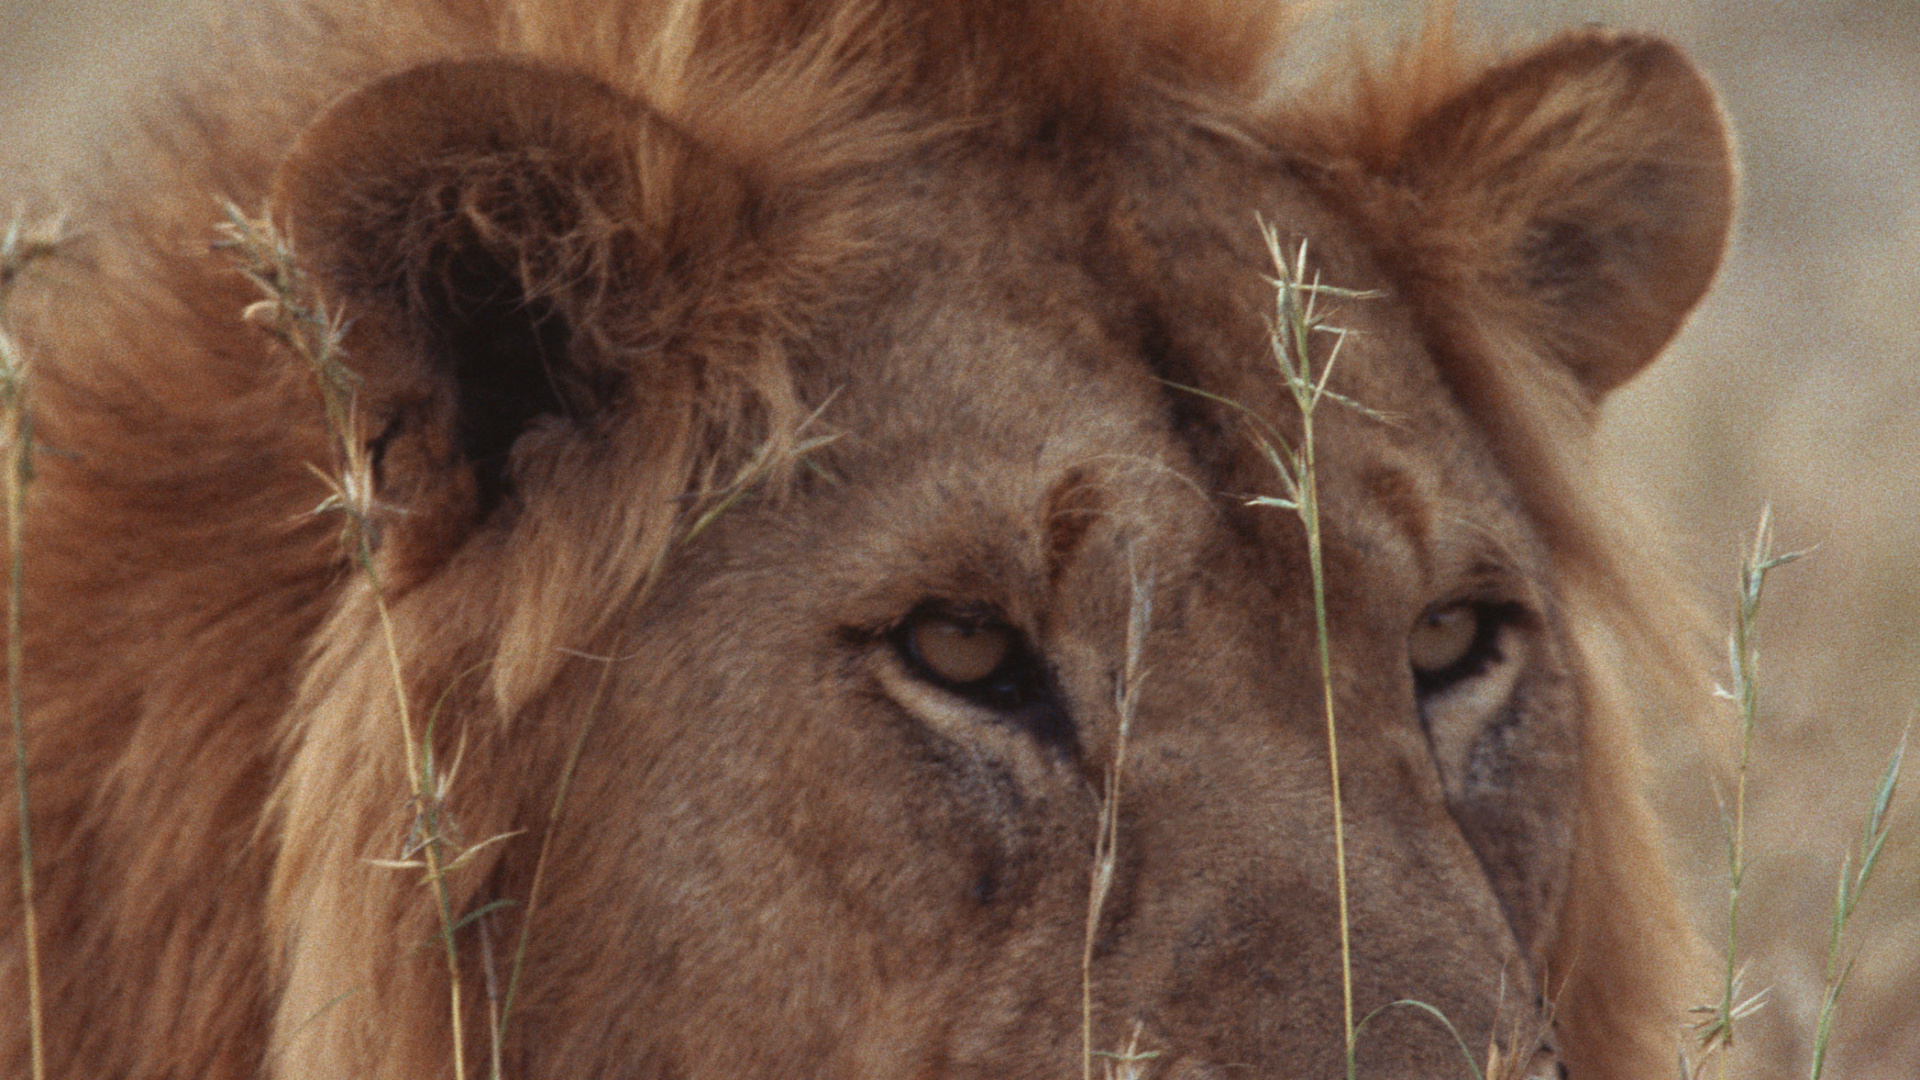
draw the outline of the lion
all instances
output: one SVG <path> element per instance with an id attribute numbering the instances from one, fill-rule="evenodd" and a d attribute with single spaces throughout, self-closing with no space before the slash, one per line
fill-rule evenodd
<path id="1" fill-rule="evenodd" d="M 1435 28 L 1399 53 L 1280 97 L 1288 11 L 1238 0 L 635 0 L 416 0 L 283 11 L 238 34 L 74 205 L 78 237 L 9 309 L 35 373 L 36 468 L 25 509 L 23 666 L 47 1069 L 87 1077 L 965 1077 L 1342 1075 L 1351 1019 L 1374 1013 L 1350 1044 L 1361 1076 L 1455 1076 L 1488 1049 L 1515 1075 L 1627 1080 L 1670 1069 L 1692 947 L 1639 786 L 1634 709 L 1692 686 L 1660 573 L 1617 522 L 1588 443 L 1601 402 L 1663 351 L 1711 282 L 1727 241 L 1735 184 L 1728 126 L 1706 77 L 1661 39 L 1588 28 L 1485 62 Z M 1302 449 L 1303 417 L 1275 362 L 1276 268 L 1264 228 L 1319 307 L 1309 362 L 1328 377 L 1313 429 L 1329 665 L 1318 660 L 1309 538 L 1276 465 Z M 9 1005 L 0 1061 L 26 1075 L 30 1025 Z M 9 1002 L 28 979 L 18 932 L 0 946 Z M 20 872 L 11 798 L 3 869 Z"/>

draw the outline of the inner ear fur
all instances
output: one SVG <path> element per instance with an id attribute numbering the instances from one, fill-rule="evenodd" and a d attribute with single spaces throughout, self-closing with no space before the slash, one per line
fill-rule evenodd
<path id="1" fill-rule="evenodd" d="M 377 499 L 397 511 L 382 531 L 385 556 L 423 569 L 514 498 L 514 449 L 531 429 L 572 428 L 585 432 L 616 403 L 686 401 L 693 374 L 661 361 L 635 372 L 637 357 L 657 356 L 677 296 L 697 286 L 701 251 L 725 250 L 742 219 L 743 190 L 694 143 L 646 107 L 585 76 L 514 60 L 438 62 L 384 77 L 340 99 L 306 129 L 276 175 L 270 203 L 306 272 L 348 320 L 347 362 L 360 379 L 358 405 L 375 451 Z"/>
<path id="2" fill-rule="evenodd" d="M 1657 39 L 1601 30 L 1568 34 L 1486 73 L 1419 119 L 1403 145 L 1391 178 L 1403 192 L 1396 231 L 1430 309 L 1451 309 L 1560 363 L 1594 402 L 1644 368 L 1671 339 L 1707 288 L 1720 263 L 1730 231 L 1736 183 L 1731 137 L 1716 95 L 1704 77 L 1678 49 Z"/>

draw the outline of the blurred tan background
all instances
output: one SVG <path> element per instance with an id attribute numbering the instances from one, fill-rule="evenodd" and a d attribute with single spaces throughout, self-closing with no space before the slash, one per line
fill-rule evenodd
<path id="1" fill-rule="evenodd" d="M 1772 502 L 1781 549 L 1815 548 L 1808 557 L 1771 575 L 1761 616 L 1761 718 L 1754 745 L 1753 798 L 1740 956 L 1751 960 L 1747 986 L 1771 991 L 1738 1060 L 1749 1077 L 1806 1077 L 1823 987 L 1828 925 L 1841 856 L 1855 847 L 1875 784 L 1920 701 L 1920 0 L 1751 0 L 1708 2 L 1525 3 L 1485 3 L 1487 22 L 1538 31 L 1590 21 L 1658 30 L 1683 44 L 1717 79 L 1739 135 L 1745 182 L 1742 219 L 1720 283 L 1665 361 L 1611 404 L 1606 443 L 1623 481 L 1642 495 L 1730 620 L 1738 558 L 1764 503 Z M 1865 1080 L 1920 1079 L 1920 753 L 1915 753 L 1890 844 L 1843 948 L 1858 951 L 1858 965 L 1840 1007 L 1827 1076 Z M 1660 787 L 1710 943 L 1725 942 L 1726 859 L 1710 764 L 1668 742 Z"/>
<path id="2" fill-rule="evenodd" d="M 1603 442 L 1619 481 L 1647 506 L 1713 604 L 1730 622 L 1737 568 L 1762 506 L 1771 502 L 1780 550 L 1814 548 L 1810 556 L 1770 575 L 1760 620 L 1761 716 L 1754 744 L 1746 879 L 1739 947 L 1749 990 L 1769 988 L 1768 1007 L 1739 1030 L 1738 1075 L 1763 1080 L 1807 1076 L 1824 983 L 1829 919 L 1841 857 L 1855 849 L 1873 790 L 1920 701 L 1920 0 L 1458 0 L 1460 26 L 1472 38 L 1518 46 L 1587 22 L 1657 32 L 1681 44 L 1715 77 L 1739 135 L 1745 192 L 1733 249 L 1717 286 L 1662 363 L 1610 401 Z M 1842 948 L 1859 959 L 1840 1005 L 1826 1076 L 1851 1080 L 1920 1079 L 1920 747 L 1915 747 L 1889 845 Z M 1656 801 L 1668 818 L 1702 931 L 1715 948 L 1725 943 L 1727 863 L 1713 761 L 1696 739 L 1656 737 Z M 1374 1 L 1341 7 L 1405 34 L 1422 5 Z"/>
<path id="3" fill-rule="evenodd" d="M 1612 402 L 1604 440 L 1619 481 L 1642 496 L 1719 609 L 1730 609 L 1735 567 L 1762 503 L 1772 502 L 1781 547 L 1818 550 L 1770 579 L 1762 623 L 1762 719 L 1754 751 L 1750 871 L 1739 953 L 1751 962 L 1747 985 L 1771 988 L 1768 1008 L 1741 1030 L 1737 1075 L 1767 1080 L 1806 1075 L 1823 980 L 1828 912 L 1841 856 L 1852 848 L 1880 770 L 1920 700 L 1920 319 L 1920 0 L 1459 0 L 1461 28 L 1489 44 L 1523 45 L 1561 28 L 1597 23 L 1656 31 L 1682 43 L 1717 79 L 1740 135 L 1746 182 L 1742 223 L 1720 283 L 1663 364 Z M 60 169 L 80 133 L 98 130 L 114 99 L 147 91 L 168 50 L 185 48 L 172 7 L 79 0 L 0 0 L 0 191 L 10 175 Z M 1915 753 L 1892 841 L 1845 946 L 1860 958 L 1840 1014 L 1827 1076 L 1853 1080 L 1915 1080 L 1920 1074 L 1920 755 Z M 1725 865 L 1712 766 L 1694 738 L 1660 739 L 1656 798 L 1676 829 L 1676 849 L 1709 941 L 1724 940 Z M 1339 48 L 1348 37 L 1384 42 L 1411 32 L 1422 4 L 1327 2 L 1308 30 Z"/>

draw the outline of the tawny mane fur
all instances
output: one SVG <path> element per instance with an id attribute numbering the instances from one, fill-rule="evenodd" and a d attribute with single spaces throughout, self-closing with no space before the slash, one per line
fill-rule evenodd
<path id="1" fill-rule="evenodd" d="M 564 0 L 410 0 L 377 13 L 320 1 L 227 29 L 220 56 L 75 208 L 84 236 L 9 309 L 37 369 L 38 472 L 29 500 L 24 678 L 53 1074 L 122 1077 L 454 1075 L 441 913 L 407 860 L 443 844 L 464 998 L 465 1070 L 520 1076 L 1056 1076 L 1082 1067 L 1082 989 L 1094 1051 L 1141 1043 L 1155 1076 L 1337 1075 L 1342 1052 L 1324 730 L 1299 521 L 1247 499 L 1280 490 L 1259 443 L 1296 439 L 1300 423 L 1266 353 L 1273 296 L 1259 219 L 1334 284 L 1370 293 L 1335 305 L 1349 336 L 1333 388 L 1381 415 L 1327 404 L 1320 438 L 1360 1008 L 1416 997 L 1447 1012 L 1470 1045 L 1608 1080 L 1666 1069 L 1690 946 L 1638 783 L 1636 710 L 1682 707 L 1693 688 L 1661 578 L 1623 534 L 1586 450 L 1596 406 L 1667 344 L 1714 275 L 1727 232 L 1734 181 L 1725 122 L 1703 77 L 1659 40 L 1587 30 L 1493 64 L 1461 51 L 1442 24 L 1389 60 L 1268 101 L 1292 13 L 1278 0 Z M 270 215 L 299 265 L 301 298 L 340 313 L 355 392 L 349 441 L 369 454 L 371 575 L 316 508 L 341 455 L 307 371 L 245 311 L 262 297 L 214 242 L 221 198 Z M 1407 1077 L 1463 1068 L 1450 1035 L 1395 1011 L 1361 1035 L 1362 1071 Z M 1125 753 L 1116 875 L 1083 958 L 1100 794 Z M 431 722 L 437 837 L 423 837 L 405 766 L 394 667 L 419 733 Z M 1430 671 L 1407 642 L 1451 618 L 1473 630 Z M 0 1024 L 0 1064 L 25 1074 L 25 1024 Z M 1115 703 L 1131 640 L 1145 674 L 1125 709 Z M 17 935 L 0 942 L 0 985 L 25 980 Z M 10 798 L 0 868 L 18 876 Z"/>

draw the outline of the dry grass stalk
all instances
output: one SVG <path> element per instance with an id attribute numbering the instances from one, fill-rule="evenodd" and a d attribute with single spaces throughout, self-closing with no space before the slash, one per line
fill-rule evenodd
<path id="1" fill-rule="evenodd" d="M 1373 416 L 1379 415 L 1328 389 L 1328 383 L 1349 331 L 1328 324 L 1320 305 L 1322 298 L 1364 298 L 1370 294 L 1325 285 L 1316 272 L 1309 281 L 1307 273 L 1308 244 L 1303 238 L 1290 264 L 1275 229 L 1262 221 L 1261 230 L 1274 268 L 1275 313 L 1270 324 L 1270 350 L 1302 420 L 1298 446 L 1289 446 L 1276 431 L 1261 439 L 1261 449 L 1287 489 L 1284 497 L 1258 497 L 1250 503 L 1293 511 L 1299 517 L 1307 538 L 1328 753 L 1338 907 L 1346 1070 L 1353 1077 L 1357 1029 L 1354 1013 L 1344 818 L 1328 626 L 1314 427 L 1316 409 L 1326 398 Z M 1315 335 L 1331 336 L 1332 344 L 1317 373 L 1313 366 Z"/>
<path id="2" fill-rule="evenodd" d="M 1733 806 L 1726 824 L 1729 879 L 1727 930 L 1719 1003 L 1691 1010 L 1704 1017 L 1693 1026 L 1701 1059 L 1690 1071 L 1696 1079 L 1709 1061 L 1717 1062 L 1718 1074 L 1725 1080 L 1727 1056 L 1734 1044 L 1736 1024 L 1760 1009 L 1765 1002 L 1765 992 L 1743 997 L 1737 947 L 1741 891 L 1748 865 L 1745 844 L 1752 741 L 1758 712 L 1758 657 L 1756 629 L 1767 573 L 1800 557 L 1800 552 L 1774 553 L 1770 509 L 1763 507 L 1752 545 L 1742 560 L 1735 614 L 1728 642 L 1731 688 L 1721 688 L 1719 695 L 1736 703 L 1740 735 Z"/>
<path id="3" fill-rule="evenodd" d="M 13 287 L 34 263 L 56 255 L 66 238 L 61 220 L 32 225 L 16 214 L 0 237 L 0 456 L 3 460 L 9 567 L 6 656 L 10 717 L 14 751 L 26 971 L 31 1077 L 40 1080 L 46 1076 L 39 934 L 35 901 L 34 849 L 30 813 L 29 773 L 25 741 L 22 635 L 25 497 L 32 478 L 33 431 L 29 398 L 30 364 L 19 346 L 5 331 L 3 317 Z"/>
<path id="4" fill-rule="evenodd" d="M 1148 672 L 1143 665 L 1145 641 L 1151 627 L 1153 582 L 1151 576 L 1142 577 L 1136 570 L 1131 575 L 1131 590 L 1123 672 L 1114 689 L 1117 724 L 1114 757 L 1105 781 L 1091 878 L 1081 966 L 1082 1058 L 1084 1080 L 1092 1080 L 1095 1057 L 1109 1058 L 1106 1073 L 1111 1077 L 1117 1064 L 1122 1076 L 1137 1075 L 1140 1064 L 1155 1055 L 1138 1051 L 1139 1027 L 1135 1028 L 1127 1050 L 1117 1056 L 1093 1050 L 1092 996 L 1092 964 L 1102 913 L 1115 874 L 1119 833 L 1119 813 L 1129 736 L 1140 689 Z"/>
<path id="5" fill-rule="evenodd" d="M 1394 423 L 1394 418 L 1329 389 L 1329 381 L 1350 330 L 1329 323 L 1322 298 L 1364 300 L 1379 294 L 1333 286 L 1307 274 L 1309 244 L 1303 238 L 1290 262 L 1275 229 L 1261 220 L 1260 229 L 1276 274 L 1267 280 L 1275 289 L 1275 312 L 1269 323 L 1269 346 L 1278 371 L 1302 418 L 1298 446 L 1272 424 L 1239 402 L 1194 387 L 1173 383 L 1169 385 L 1234 409 L 1249 423 L 1259 448 L 1283 484 L 1285 495 L 1252 497 L 1246 505 L 1282 509 L 1298 516 L 1307 538 L 1328 753 L 1340 945 L 1346 1070 L 1350 1080 L 1354 1074 L 1356 1037 L 1362 1025 L 1354 1022 L 1350 919 L 1347 883 L 1344 818 L 1333 689 L 1314 431 L 1315 414 L 1321 402 L 1330 401 L 1379 422 Z M 1317 370 L 1312 366 L 1316 334 L 1332 338 L 1325 360 Z"/>
<path id="6" fill-rule="evenodd" d="M 247 308 L 244 318 L 272 334 L 307 364 L 320 394 L 338 459 L 335 470 L 313 469 L 331 493 L 316 508 L 315 513 L 337 512 L 342 518 L 342 544 L 370 581 L 395 693 L 414 819 L 400 859 L 377 861 L 377 866 L 421 870 L 437 904 L 448 979 L 455 1080 L 466 1080 L 462 976 L 454 931 L 485 912 L 476 912 L 455 922 L 446 876 L 467 863 L 478 849 L 504 839 L 496 836 L 456 853 L 445 805 L 455 769 L 441 775 L 434 764 L 431 721 L 422 737 L 416 737 L 398 642 L 374 557 L 372 469 L 355 415 L 357 379 L 343 361 L 344 320 L 328 309 L 265 212 L 254 219 L 229 203 L 222 229 L 224 244 L 265 298 Z"/>
<path id="7" fill-rule="evenodd" d="M 386 869 L 420 869 L 436 900 L 450 985 L 450 1011 L 456 1080 L 466 1080 L 461 964 L 454 933 L 511 903 L 500 899 L 455 919 L 446 878 L 470 863 L 479 850 L 517 834 L 501 834 L 464 847 L 458 842 L 445 806 L 459 761 L 442 773 L 434 761 L 433 722 L 416 738 L 396 634 L 375 561 L 374 493 L 365 441 L 359 438 L 355 401 L 358 379 L 345 364 L 341 340 L 345 327 L 337 312 L 330 312 L 265 214 L 253 219 L 229 204 L 223 235 L 245 274 L 266 297 L 248 308 L 245 317 L 274 335 L 306 363 L 319 390 L 338 459 L 333 470 L 313 469 L 330 492 L 315 510 L 342 515 L 342 543 L 372 586 L 402 730 L 414 820 L 399 860 L 372 860 Z M 572 781 L 617 657 L 584 657 L 606 664 L 587 715 L 569 753 L 551 807 L 503 990 L 494 967 L 491 941 L 482 933 L 491 1077 L 501 1080 L 505 1035 L 517 999 L 553 838 L 560 823 Z M 773 432 L 724 485 L 692 495 L 689 523 L 675 545 L 686 545 L 756 488 L 808 461 L 806 456 L 834 442 L 838 435 L 814 433 L 831 397 L 790 432 Z M 641 589 L 643 598 L 662 568 L 654 565 Z"/>
<path id="8" fill-rule="evenodd" d="M 1698 1006 L 1691 1011 L 1703 1017 L 1693 1025 L 1697 1062 L 1682 1054 L 1679 1069 L 1684 1080 L 1699 1080 L 1711 1062 L 1722 1080 L 1726 1077 L 1737 1025 L 1764 1005 L 1766 991 L 1742 998 L 1737 939 L 1742 885 L 1748 868 L 1745 839 L 1752 740 L 1758 711 L 1756 627 L 1767 573 L 1800 557 L 1804 552 L 1774 552 L 1770 508 L 1763 508 L 1752 546 L 1742 560 L 1734 621 L 1729 637 L 1729 666 L 1733 685 L 1718 692 L 1735 703 L 1741 735 L 1733 805 L 1726 819 L 1729 872 L 1727 935 L 1718 1004 Z M 1809 1070 L 1810 1080 L 1822 1078 L 1839 1000 L 1853 968 L 1853 957 L 1842 958 L 1845 932 L 1876 867 L 1891 829 L 1891 807 L 1896 794 L 1907 742 L 1904 734 L 1873 793 L 1857 851 L 1843 856 L 1830 921 L 1825 978 Z"/>
<path id="9" fill-rule="evenodd" d="M 548 816 L 521 920 L 504 996 L 492 1013 L 491 1045 L 493 1052 L 491 1080 L 502 1080 L 501 1052 L 504 1045 L 504 1033 L 511 1019 L 529 946 L 533 921 L 538 909 L 546 874 L 552 841 L 560 826 L 569 791 L 595 718 L 606 693 L 617 657 L 590 657 L 603 665 L 595 690 L 569 751 Z"/>
<path id="10" fill-rule="evenodd" d="M 1822 1080 L 1839 999 L 1851 974 L 1856 957 L 1851 955 L 1842 960 L 1842 947 L 1846 929 L 1877 865 L 1892 826 L 1890 810 L 1895 797 L 1910 733 L 1910 726 L 1895 749 L 1871 800 L 1857 852 L 1843 856 L 1830 922 L 1825 981 L 1809 1071 L 1810 1080 Z"/>

